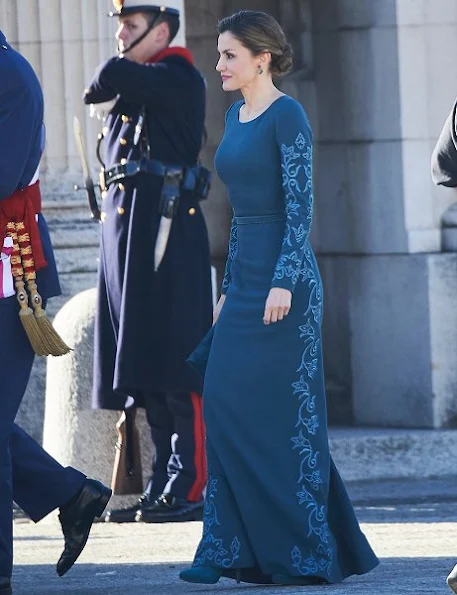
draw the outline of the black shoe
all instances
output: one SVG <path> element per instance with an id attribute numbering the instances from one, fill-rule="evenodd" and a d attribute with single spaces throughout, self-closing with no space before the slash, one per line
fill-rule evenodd
<path id="1" fill-rule="evenodd" d="M 136 521 L 136 516 L 139 510 L 141 510 L 143 506 L 148 504 L 149 500 L 147 496 L 144 495 L 139 498 L 138 502 L 131 506 L 118 509 L 108 510 L 105 516 L 105 522 L 124 523 L 132 523 Z"/>
<path id="2" fill-rule="evenodd" d="M 87 541 L 93 523 L 96 517 L 100 517 L 103 513 L 112 494 L 111 490 L 98 481 L 91 479 L 87 479 L 81 490 L 70 502 L 60 509 L 59 519 L 61 524 L 65 541 L 65 545 L 63 553 L 57 563 L 56 569 L 59 576 L 63 576 L 73 565 L 81 553 Z"/>
<path id="3" fill-rule="evenodd" d="M 144 506 L 137 512 L 136 519 L 137 522 L 155 523 L 176 522 L 193 521 L 202 520 L 203 514 L 203 501 L 195 502 L 191 502 L 185 499 L 172 496 L 168 494 L 162 494 L 149 506 Z"/>
<path id="4" fill-rule="evenodd" d="M 455 565 L 455 566 L 447 578 L 447 582 L 448 586 L 452 589 L 453 592 L 457 594 L 457 565 Z"/>
<path id="5" fill-rule="evenodd" d="M 12 595 L 12 593 L 11 582 L 9 578 L 0 578 L 0 595 Z"/>

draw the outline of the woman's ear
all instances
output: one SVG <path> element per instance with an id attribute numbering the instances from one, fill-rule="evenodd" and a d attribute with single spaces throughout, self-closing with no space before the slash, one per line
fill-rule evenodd
<path id="1" fill-rule="evenodd" d="M 259 56 L 260 60 L 260 66 L 261 64 L 263 71 L 267 71 L 270 65 L 271 61 L 271 53 L 269 52 L 264 52 Z"/>

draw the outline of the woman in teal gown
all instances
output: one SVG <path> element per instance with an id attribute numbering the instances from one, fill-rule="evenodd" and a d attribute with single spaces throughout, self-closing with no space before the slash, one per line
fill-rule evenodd
<path id="1" fill-rule="evenodd" d="M 242 11 L 219 23 L 219 64 L 225 90 L 242 89 L 244 99 L 233 104 L 227 112 L 225 133 L 216 155 L 216 169 L 227 188 L 234 213 L 222 297 L 216 309 L 217 322 L 189 360 L 197 367 L 205 368 L 203 401 L 207 436 L 208 479 L 202 536 L 192 567 L 181 572 L 180 577 L 188 582 L 215 583 L 222 575 L 246 582 L 292 584 L 336 583 L 351 575 L 368 572 L 379 563 L 361 531 L 345 489 L 329 453 L 321 336 L 323 290 L 316 260 L 308 239 L 313 213 L 312 167 L 312 135 L 307 117 L 300 103 L 276 90 L 271 76 L 285 72 L 291 64 L 290 49 L 277 22 L 265 13 Z"/>

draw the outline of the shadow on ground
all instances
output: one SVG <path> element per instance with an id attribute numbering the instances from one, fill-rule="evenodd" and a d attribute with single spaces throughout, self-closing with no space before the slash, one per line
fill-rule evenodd
<path id="1" fill-rule="evenodd" d="M 320 593 L 327 595 L 386 595 L 401 594 L 430 595 L 446 592 L 445 577 L 456 562 L 450 558 L 387 558 L 381 559 L 381 565 L 371 573 L 360 577 L 352 577 L 342 584 L 303 588 L 295 587 L 262 586 L 239 584 L 224 578 L 216 585 L 193 585 L 181 582 L 178 577 L 179 570 L 186 565 L 180 564 L 128 564 L 106 565 L 82 564 L 76 566 L 63 578 L 56 577 L 53 565 L 16 566 L 14 574 L 14 595 L 81 595 L 85 594 L 116 595 L 177 595 L 181 593 L 211 593 L 229 592 L 273 595 L 277 593 L 316 595 Z"/>

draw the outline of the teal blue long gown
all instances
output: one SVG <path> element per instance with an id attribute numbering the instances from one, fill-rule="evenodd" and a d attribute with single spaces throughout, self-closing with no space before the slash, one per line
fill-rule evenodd
<path id="1" fill-rule="evenodd" d="M 203 398 L 207 438 L 208 480 L 204 514 L 203 535 L 194 559 L 193 565 L 220 567 L 225 576 L 234 577 L 236 569 L 241 569 L 241 580 L 268 584 L 273 573 L 320 578 L 327 582 L 339 582 L 349 575 L 367 573 L 379 563 L 361 530 L 345 489 L 329 453 L 321 338 L 323 291 L 316 260 L 308 241 L 313 209 L 312 174 L 312 135 L 306 115 L 301 105 L 288 96 L 281 96 L 260 116 L 246 124 L 239 121 L 240 102 L 233 104 L 227 113 L 225 134 L 216 155 L 216 170 L 227 187 L 234 212 L 223 290 L 226 300 L 217 323 L 189 359 L 195 368 L 206 369 Z M 293 292 L 291 312 L 283 321 L 267 326 L 262 321 L 267 296 L 271 287 L 285 288 Z"/>

